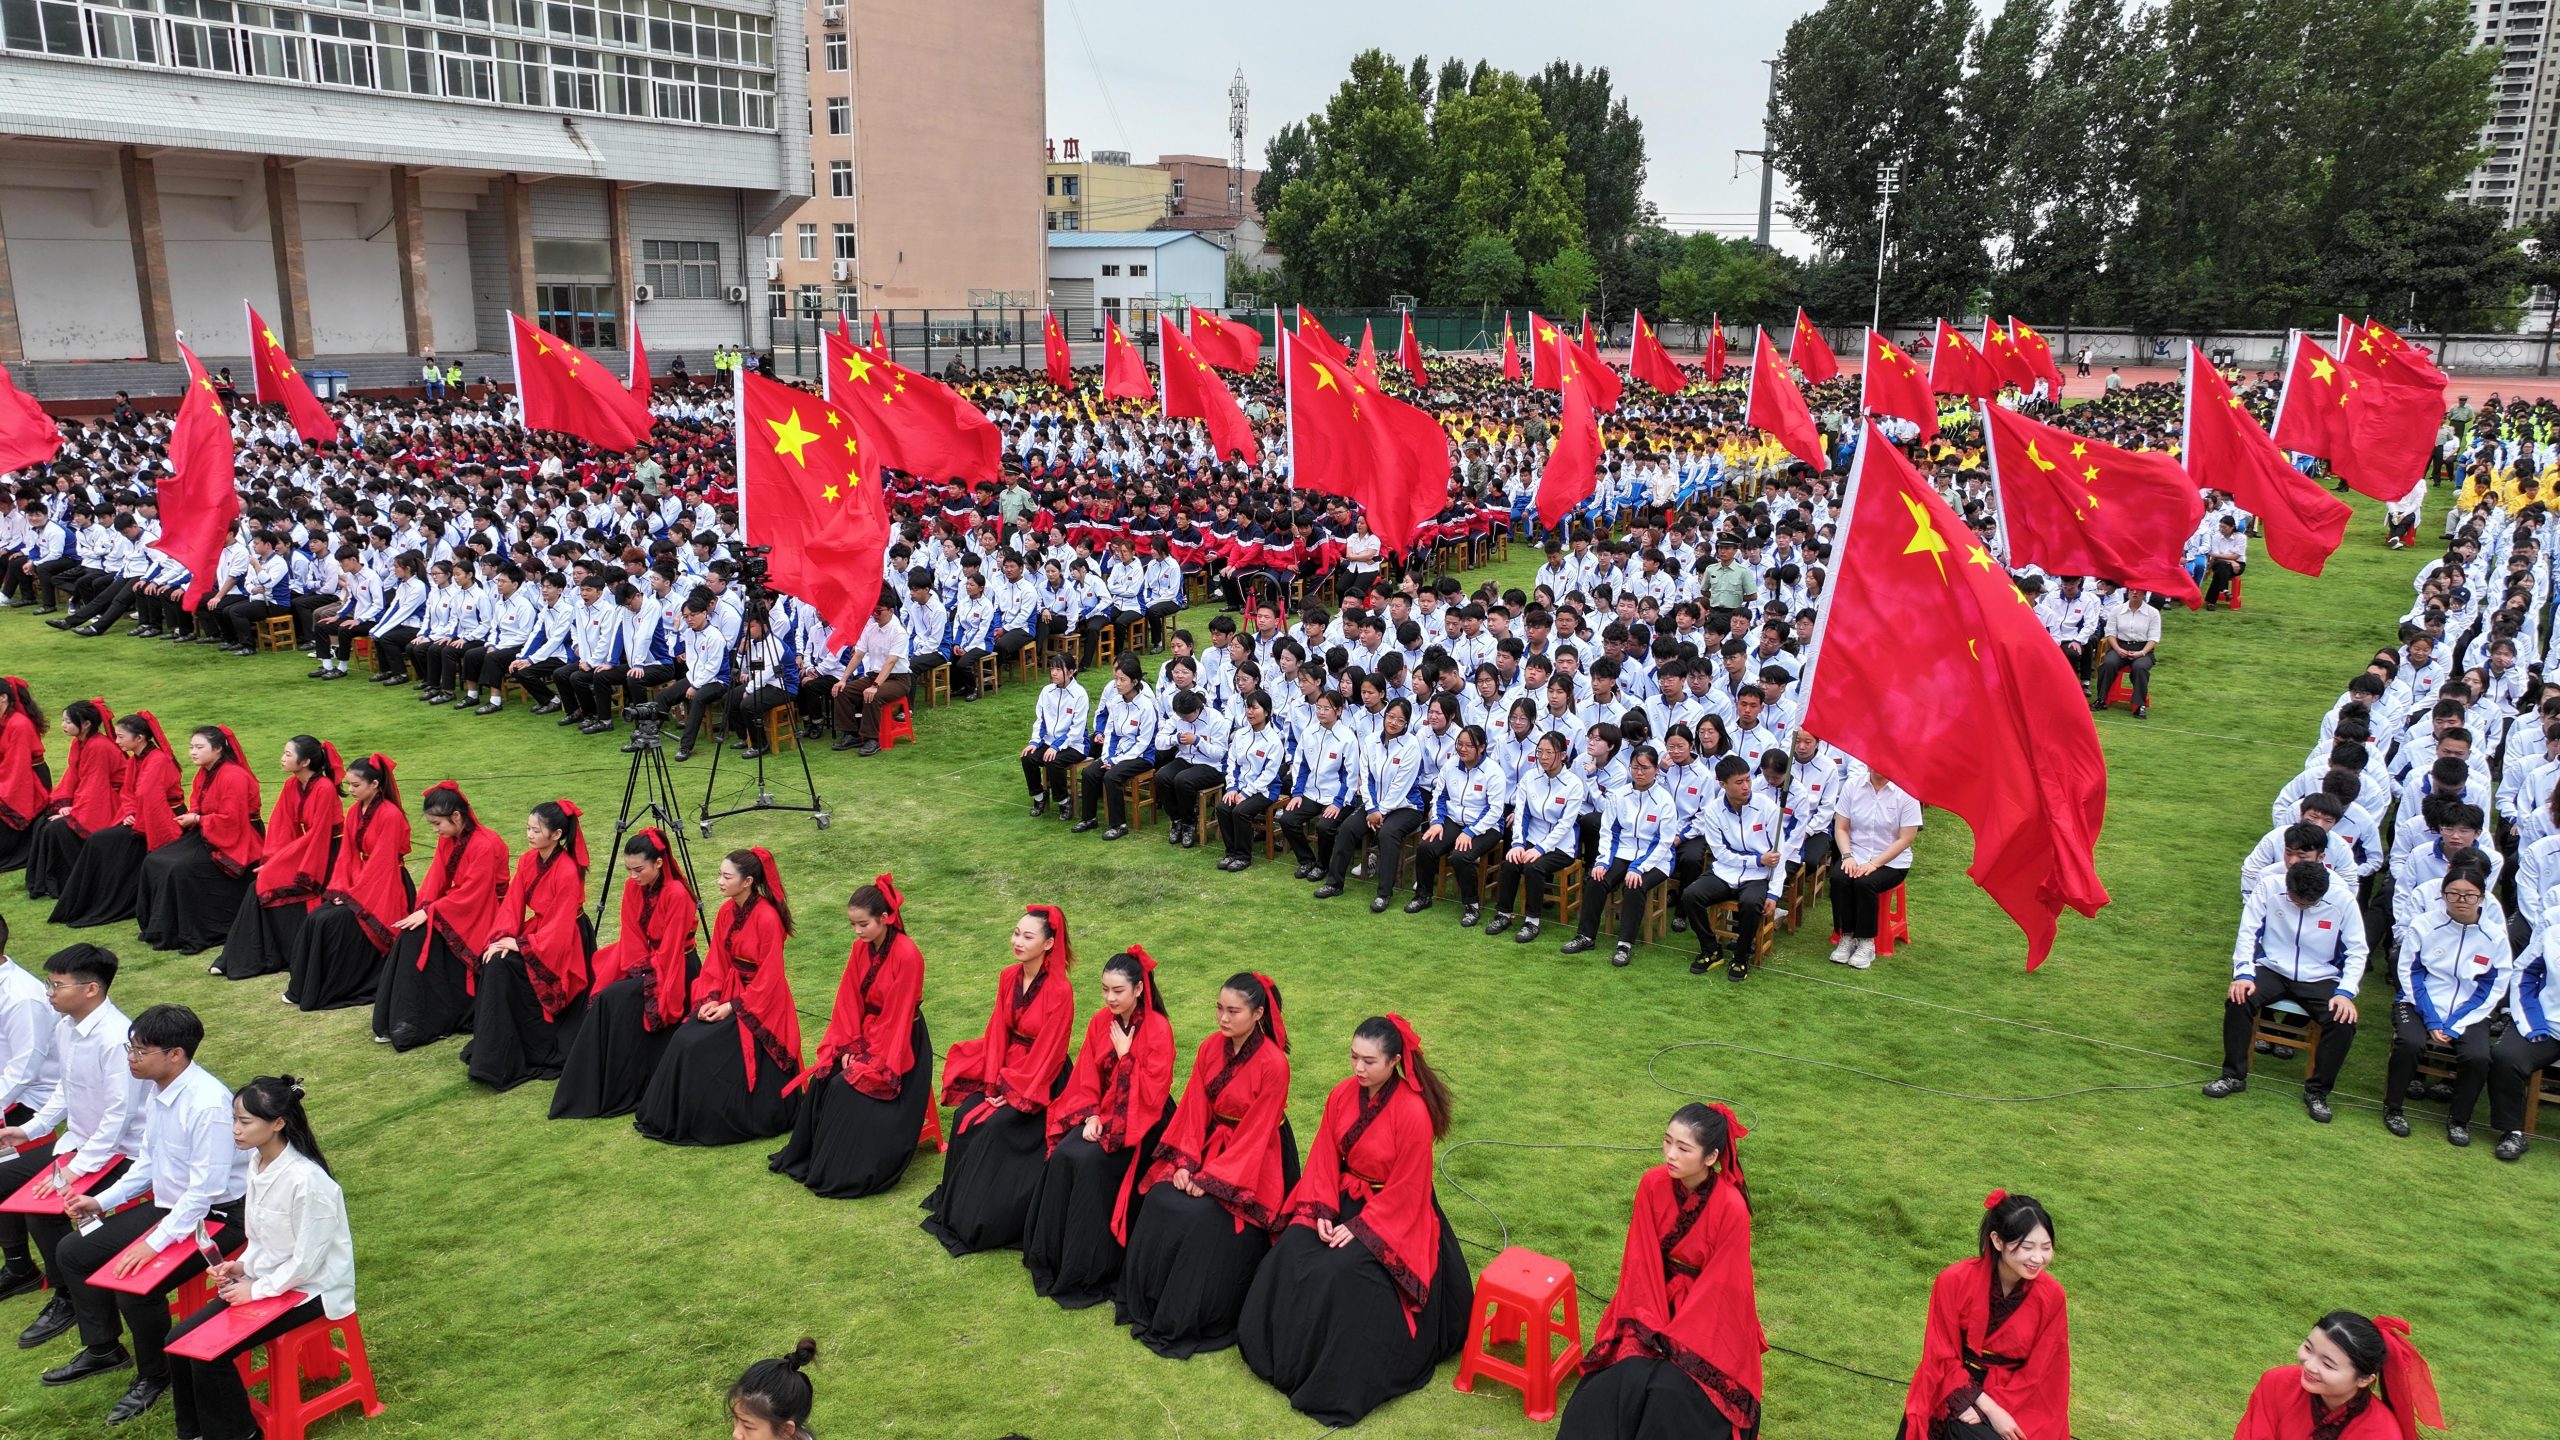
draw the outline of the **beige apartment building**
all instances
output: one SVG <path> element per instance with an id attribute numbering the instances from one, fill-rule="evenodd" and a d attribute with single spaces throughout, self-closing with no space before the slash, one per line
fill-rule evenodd
<path id="1" fill-rule="evenodd" d="M 1173 173 L 1153 165 L 1133 165 L 1128 151 L 1084 150 L 1081 140 L 1070 138 L 1050 143 L 1043 198 L 1046 230 L 1061 232 L 1091 231 L 1140 232 L 1175 212 Z"/>

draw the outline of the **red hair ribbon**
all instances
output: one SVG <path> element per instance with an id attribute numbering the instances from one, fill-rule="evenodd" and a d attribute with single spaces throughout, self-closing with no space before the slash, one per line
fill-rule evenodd
<path id="1" fill-rule="evenodd" d="M 215 725 L 215 729 L 223 737 L 227 750 L 226 760 L 241 761 L 242 751 L 236 736 L 228 725 Z"/>
<path id="2" fill-rule="evenodd" d="M 12 709 L 23 712 L 31 712 L 35 709 L 29 685 L 20 677 L 12 675 L 0 678 L 0 690 L 5 690 L 11 702 Z"/>
<path id="3" fill-rule="evenodd" d="M 1273 1040 L 1284 1050 L 1288 1047 L 1280 995 L 1270 978 L 1260 972 L 1253 972 L 1256 980 L 1262 987 L 1266 1001 L 1266 1016 Z"/>
<path id="4" fill-rule="evenodd" d="M 334 743 L 323 740 L 322 747 L 327 763 L 326 778 L 334 782 L 344 778 L 344 766 L 342 758 Z"/>
<path id="5" fill-rule="evenodd" d="M 1148 992 L 1152 987 L 1157 963 L 1141 944 L 1131 944 L 1127 952 L 1139 962 L 1142 973 L 1141 993 L 1139 999 L 1141 1011 L 1146 1007 Z"/>
<path id="6" fill-rule="evenodd" d="M 91 703 L 100 716 L 99 724 L 102 730 L 112 725 L 116 717 L 102 697 L 91 697 Z"/>
<path id="7" fill-rule="evenodd" d="M 1724 1152 L 1724 1171 L 1737 1187 L 1747 1187 L 1738 1150 L 1738 1142 L 1750 1134 L 1749 1129 L 1742 1123 L 1728 1104 L 1718 1101 L 1708 1103 L 1708 1108 L 1725 1119 L 1728 1126 L 1728 1137 Z"/>
<path id="8" fill-rule="evenodd" d="M 766 888 L 778 905 L 787 906 L 787 895 L 778 865 L 768 849 L 760 846 L 750 848 L 759 863 Z"/>
<path id="9" fill-rule="evenodd" d="M 2378 1315 L 2374 1321 L 2384 1340 L 2383 1396 L 2404 1440 L 2415 1440 L 2420 1422 L 2439 1431 L 2450 1428 L 2444 1418 L 2428 1363 L 2409 1341 L 2411 1327 L 2405 1319 Z"/>
<path id="10" fill-rule="evenodd" d="M 154 713 L 147 709 L 133 712 L 145 725 L 157 746 L 164 751 L 169 751 L 169 746 L 161 726 Z"/>
<path id="11" fill-rule="evenodd" d="M 428 788 L 426 795 L 431 796 L 440 791 L 450 792 L 461 808 L 461 815 L 473 825 L 477 826 L 476 811 L 456 781 L 447 779 L 436 782 Z"/>
<path id="12" fill-rule="evenodd" d="M 903 894 L 895 884 L 892 876 L 886 872 L 875 877 L 874 888 L 878 890 L 888 908 L 883 918 L 890 927 L 902 929 Z"/>
<path id="13" fill-rule="evenodd" d="M 1984 1197 L 1983 1206 L 1986 1210 L 1994 1210 L 2008 1198 L 2008 1192 L 2003 1189 L 1995 1188 Z"/>
<path id="14" fill-rule="evenodd" d="M 650 842 L 659 858 L 663 861 L 668 854 L 669 848 L 662 832 L 656 827 L 652 826 L 643 828 L 635 832 L 635 837 Z"/>
<path id="15" fill-rule="evenodd" d="M 1422 1089 L 1414 1071 L 1422 1053 L 1422 1048 L 1417 1036 L 1406 1021 L 1397 1013 L 1389 1012 L 1385 1017 L 1398 1033 L 1404 1050 L 1402 1068 L 1405 1080 L 1419 1094 Z"/>
<path id="16" fill-rule="evenodd" d="M 571 830 L 570 852 L 573 862 L 579 870 L 584 871 L 590 868 L 590 856 L 582 824 L 574 824 Z M 574 822 L 582 819 L 583 811 L 574 801 L 561 796 L 553 802 L 565 817 Z"/>
<path id="17" fill-rule="evenodd" d="M 1053 944 L 1043 968 L 1063 973 L 1071 968 L 1072 954 L 1064 914 L 1057 906 L 1045 904 L 1026 905 L 1026 913 L 1041 916 L 1049 928 Z"/>

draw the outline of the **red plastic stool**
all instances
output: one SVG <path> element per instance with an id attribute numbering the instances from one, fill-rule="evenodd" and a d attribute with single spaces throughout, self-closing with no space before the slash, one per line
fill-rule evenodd
<path id="1" fill-rule="evenodd" d="M 306 1440 L 308 1424 L 336 1410 L 359 1403 L 368 1419 L 383 1413 L 357 1315 L 338 1321 L 316 1319 L 237 1359 L 244 1385 L 269 1384 L 266 1399 L 251 1398 L 251 1407 L 265 1440 Z M 325 1387 L 306 1399 L 302 1388 L 309 1381 Z M 342 1332 L 343 1342 L 332 1341 L 332 1332 Z M 263 1352 L 264 1364 L 252 1363 Z"/>
<path id="2" fill-rule="evenodd" d="M 1880 957 L 1891 955 L 1897 942 L 1909 944 L 1910 934 L 1908 923 L 1905 886 L 1898 884 L 1879 895 L 1878 932 L 1875 938 L 1876 954 Z M 1842 937 L 1835 928 L 1831 933 L 1831 941 L 1836 945 Z"/>
<path id="3" fill-rule="evenodd" d="M 216 1298 L 217 1292 L 210 1280 L 209 1272 L 201 1272 L 180 1283 L 169 1295 L 169 1308 L 173 1322 L 182 1322 Z"/>
<path id="4" fill-rule="evenodd" d="M 2234 574 L 2228 587 L 2225 602 L 2230 610 L 2237 611 L 2242 609 L 2242 587 L 2245 576 L 2240 574 Z"/>
<path id="5" fill-rule="evenodd" d="M 1573 1271 L 1562 1262 L 1517 1246 L 1504 1249 L 1477 1277 L 1475 1291 L 1476 1315 L 1453 1387 L 1471 1394 L 1476 1378 L 1490 1378 L 1521 1390 L 1527 1419 L 1536 1423 L 1555 1419 L 1560 1382 L 1574 1371 L 1583 1354 Z M 1522 1343 L 1523 1362 L 1509 1362 L 1488 1353 L 1491 1345 Z M 1555 1316 L 1561 1302 L 1561 1323 Z"/>
<path id="6" fill-rule="evenodd" d="M 917 1143 L 919 1148 L 929 1143 L 940 1153 L 947 1153 L 948 1147 L 939 1118 L 938 1107 L 929 1100 Z"/>
<path id="7" fill-rule="evenodd" d="M 917 743 L 912 725 L 912 708 L 908 699 L 903 697 L 892 702 L 882 710 L 877 729 L 877 741 L 880 752 L 886 752 L 902 741 L 909 744 Z"/>

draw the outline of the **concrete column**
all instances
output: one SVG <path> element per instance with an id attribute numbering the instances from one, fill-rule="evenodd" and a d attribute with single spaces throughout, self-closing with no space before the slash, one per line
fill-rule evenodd
<path id="1" fill-rule="evenodd" d="M 24 360 L 22 337 L 10 271 L 5 230 L 0 230 L 0 363 L 18 363 Z"/>
<path id="2" fill-rule="evenodd" d="M 530 185 L 517 175 L 506 175 L 498 180 L 507 262 L 508 307 L 531 321 L 536 313 L 534 248 L 531 221 Z"/>
<path id="3" fill-rule="evenodd" d="M 272 253 L 281 312 L 276 318 L 287 353 L 298 360 L 308 360 L 314 354 L 302 225 L 299 205 L 297 172 L 280 157 L 268 156 L 263 165 Z"/>
<path id="4" fill-rule="evenodd" d="M 394 166 L 390 174 L 393 198 L 394 224 L 406 344 L 411 355 L 434 347 L 434 330 L 428 302 L 429 287 L 426 274 L 420 180 L 411 168 Z"/>
<path id="5" fill-rule="evenodd" d="M 119 164 L 147 358 L 155 362 L 175 362 L 178 358 L 163 228 L 154 164 L 131 145 L 119 149 Z"/>
<path id="6" fill-rule="evenodd" d="M 606 193 L 610 260 L 616 308 L 623 313 L 626 325 L 632 320 L 634 282 L 629 219 L 629 185 L 620 181 L 608 181 Z"/>

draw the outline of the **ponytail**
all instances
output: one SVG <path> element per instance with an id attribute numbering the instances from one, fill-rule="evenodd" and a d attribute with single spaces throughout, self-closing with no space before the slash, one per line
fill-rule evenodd
<path id="1" fill-rule="evenodd" d="M 330 1170 L 304 1108 L 304 1088 L 296 1076 L 260 1076 L 235 1091 L 235 1101 L 254 1118 L 282 1125 L 282 1136 L 288 1146 L 326 1171 Z"/>

